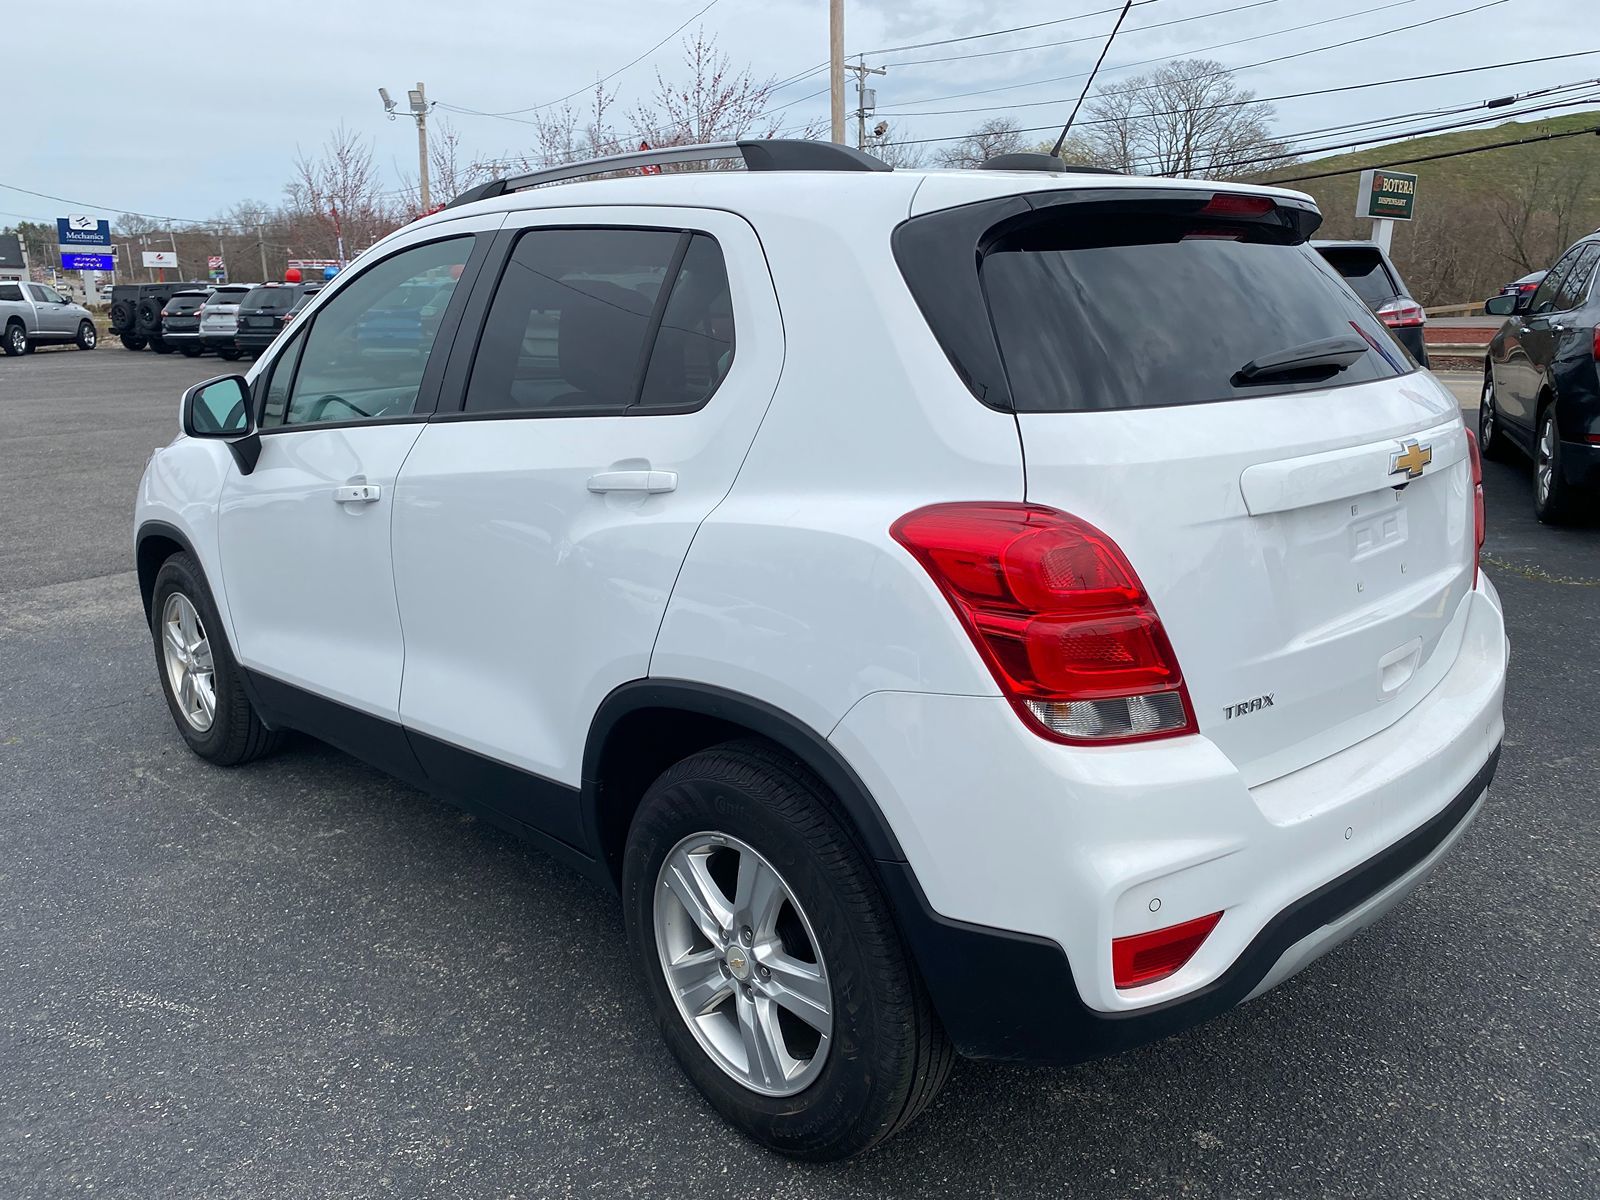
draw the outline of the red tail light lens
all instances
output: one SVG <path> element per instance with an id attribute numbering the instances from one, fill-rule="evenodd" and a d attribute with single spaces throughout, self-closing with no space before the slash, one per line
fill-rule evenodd
<path id="1" fill-rule="evenodd" d="M 1481 454 L 1476 436 L 1469 428 L 1466 432 L 1469 452 L 1470 473 L 1473 496 L 1474 540 L 1474 566 L 1473 587 L 1477 585 L 1482 548 L 1486 535 L 1486 515 Z"/>
<path id="2" fill-rule="evenodd" d="M 1119 990 L 1154 982 L 1173 974 L 1188 962 L 1220 921 L 1223 912 L 1217 912 L 1184 923 L 1137 935 L 1112 940 L 1113 981 Z"/>
<path id="3" fill-rule="evenodd" d="M 160 313 L 160 318 L 166 318 L 169 314 L 167 310 L 163 309 Z"/>
<path id="4" fill-rule="evenodd" d="M 1393 328 L 1421 326 L 1426 322 L 1423 308 L 1412 300 L 1397 297 L 1377 309 L 1377 314 L 1386 326 Z"/>
<path id="5" fill-rule="evenodd" d="M 1160 620 L 1130 563 L 1108 535 L 1074 516 L 1043 506 L 1001 503 L 956 503 L 930 506 L 908 514 L 893 525 L 890 534 L 918 560 L 950 602 L 1000 686 L 1029 726 L 1046 738 L 1074 744 L 1125 743 L 1194 732 L 1195 722 L 1177 660 Z"/>
<path id="6" fill-rule="evenodd" d="M 1276 208 L 1274 200 L 1269 197 L 1230 193 L 1216 193 L 1201 210 L 1203 215 L 1226 216 L 1265 216 Z"/>

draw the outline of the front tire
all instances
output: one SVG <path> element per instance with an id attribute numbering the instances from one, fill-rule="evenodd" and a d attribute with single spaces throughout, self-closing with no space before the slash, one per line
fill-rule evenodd
<path id="1" fill-rule="evenodd" d="M 630 832 L 624 860 L 624 915 L 631 949 L 642 970 L 664 1039 L 685 1073 L 722 1115 L 758 1142 L 786 1154 L 817 1161 L 842 1159 L 866 1150 L 911 1122 L 932 1100 L 948 1075 L 954 1055 L 898 934 L 865 855 L 841 822 L 825 787 L 797 761 L 760 742 L 732 742 L 696 754 L 672 767 L 647 789 Z"/>
<path id="2" fill-rule="evenodd" d="M 150 625 L 161 685 L 179 733 L 198 756 L 223 767 L 243 764 L 270 752 L 279 742 L 279 734 L 264 727 L 244 691 L 241 671 L 227 643 L 222 622 L 197 563 L 187 552 L 170 555 L 158 572 L 153 590 Z"/>
<path id="3" fill-rule="evenodd" d="M 80 322 L 75 340 L 76 347 L 81 350 L 88 351 L 95 349 L 97 342 L 97 331 L 91 321 L 85 320 Z"/>
<path id="4" fill-rule="evenodd" d="M 1478 442 L 1481 456 L 1486 459 L 1504 462 L 1511 458 L 1512 452 L 1503 430 L 1495 402 L 1495 387 L 1492 372 L 1486 366 L 1483 390 L 1481 394 L 1478 418 Z"/>

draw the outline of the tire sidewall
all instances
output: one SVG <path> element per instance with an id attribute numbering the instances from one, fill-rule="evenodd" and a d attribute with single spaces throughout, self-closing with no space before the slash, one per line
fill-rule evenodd
<path id="1" fill-rule="evenodd" d="M 89 321 L 85 320 L 80 322 L 76 343 L 80 349 L 87 351 L 94 349 L 97 343 L 97 336 L 93 324 Z"/>
<path id="2" fill-rule="evenodd" d="M 7 325 L 3 333 L 3 341 L 0 345 L 6 355 L 17 356 L 26 352 L 26 332 L 20 324 L 13 323 Z M 17 340 L 18 331 L 22 331 L 22 341 L 20 345 Z"/>
<path id="3" fill-rule="evenodd" d="M 150 628 L 161 689 L 179 733 L 197 754 L 208 759 L 220 756 L 232 735 L 230 724 L 232 713 L 226 700 L 236 680 L 238 670 L 223 632 L 221 619 L 195 560 L 186 551 L 168 557 L 158 572 L 152 593 Z M 194 729 L 184 715 L 172 690 L 166 666 L 163 645 L 162 614 L 168 598 L 176 592 L 188 597 L 198 613 L 211 649 L 217 702 L 212 725 L 203 733 Z"/>
<path id="4" fill-rule="evenodd" d="M 1480 402 L 1478 424 L 1478 437 L 1481 452 L 1485 457 L 1499 450 L 1500 433 L 1494 408 L 1494 386 L 1492 374 L 1486 371 Z"/>
<path id="5" fill-rule="evenodd" d="M 754 792 L 694 769 L 698 755 L 672 769 L 647 792 L 630 835 L 624 865 L 623 893 L 628 940 L 655 1008 L 664 1041 L 685 1072 L 723 1117 L 759 1140 L 794 1154 L 834 1158 L 842 1141 L 872 1142 L 860 1129 L 862 1114 L 877 1107 L 881 1097 L 874 1094 L 896 1076 L 881 1036 L 885 982 L 871 967 L 855 921 L 839 899 L 840 879 L 818 855 L 829 853 Z M 726 1074 L 701 1047 L 679 1013 L 662 972 L 655 939 L 654 896 L 661 865 L 672 848 L 690 834 L 713 831 L 733 835 L 758 850 L 780 874 L 806 912 L 828 972 L 835 1020 L 828 1058 L 816 1080 L 794 1096 L 774 1097 L 751 1092 Z M 886 982 L 889 989 L 912 986 L 904 980 Z M 834 824 L 835 838 L 845 836 Z"/>

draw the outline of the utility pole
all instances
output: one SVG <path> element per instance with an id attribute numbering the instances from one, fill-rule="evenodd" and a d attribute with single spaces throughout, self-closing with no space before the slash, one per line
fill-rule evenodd
<path id="1" fill-rule="evenodd" d="M 844 63 L 844 0 L 830 0 L 829 14 L 830 24 L 830 81 L 831 141 L 843 145 L 846 141 L 845 128 Z"/>
<path id="2" fill-rule="evenodd" d="M 869 112 L 875 110 L 875 89 L 866 88 L 866 80 L 868 75 L 886 75 L 886 68 L 867 68 L 864 62 L 864 56 L 858 56 L 858 63 L 847 68 L 856 75 L 856 83 L 858 104 L 856 109 L 857 127 L 857 149 L 866 150 L 866 130 L 865 119 Z"/>
<path id="3" fill-rule="evenodd" d="M 260 282 L 264 283 L 268 282 L 268 270 L 262 226 L 258 223 L 256 227 L 258 238 L 258 247 L 260 255 L 261 273 L 261 278 Z"/>
<path id="4" fill-rule="evenodd" d="M 178 253 L 174 233 L 169 225 L 169 240 L 173 253 L 175 277 L 181 280 L 182 276 L 179 266 Z"/>
<path id="5" fill-rule="evenodd" d="M 420 80 L 414 89 L 408 90 L 409 113 L 416 121 L 418 133 L 420 207 L 424 213 L 432 207 L 429 178 L 428 146 L 426 128 L 426 118 L 429 107 L 426 97 L 424 85 Z M 389 119 L 394 120 L 398 111 L 397 106 L 383 86 L 378 91 Z"/>

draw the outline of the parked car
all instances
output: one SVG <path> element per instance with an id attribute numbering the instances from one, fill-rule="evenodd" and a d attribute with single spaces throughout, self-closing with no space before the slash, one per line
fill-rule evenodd
<path id="1" fill-rule="evenodd" d="M 231 283 L 218 286 L 203 308 L 200 329 L 202 346 L 217 353 L 223 360 L 236 361 L 242 354 L 236 343 L 239 303 L 258 285 L 251 283 Z"/>
<path id="2" fill-rule="evenodd" d="M 108 283 L 101 286 L 99 290 L 99 298 L 102 303 L 109 304 L 112 298 L 112 293 L 113 285 Z"/>
<path id="3" fill-rule="evenodd" d="M 70 302 L 46 284 L 19 282 L 0 282 L 0 349 L 8 356 L 22 355 L 43 344 L 74 343 L 82 350 L 93 350 L 97 342 L 97 333 L 92 316 L 83 306 Z"/>
<path id="4" fill-rule="evenodd" d="M 287 323 L 291 309 L 302 293 L 302 285 L 289 283 L 268 283 L 254 288 L 241 299 L 236 312 L 237 326 L 235 345 L 241 352 L 257 355 L 272 343 Z"/>
<path id="5" fill-rule="evenodd" d="M 163 342 L 179 350 L 186 357 L 199 357 L 204 349 L 200 334 L 200 310 L 213 291 L 208 287 L 176 292 L 167 301 L 161 311 Z"/>
<path id="6" fill-rule="evenodd" d="M 162 309 L 175 292 L 207 287 L 204 282 L 184 282 L 132 284 L 113 284 L 110 312 L 111 333 L 118 335 L 125 349 L 142 350 L 147 346 L 159 353 L 171 353 L 175 347 L 167 345 L 162 337 Z"/>
<path id="7" fill-rule="evenodd" d="M 1338 272 L 1421 366 L 1429 365 L 1425 340 L 1425 315 L 1423 309 L 1410 295 L 1398 271 L 1386 253 L 1375 243 L 1367 241 L 1314 241 L 1313 246 Z"/>
<path id="8" fill-rule="evenodd" d="M 1478 423 L 1479 442 L 1485 456 L 1504 460 L 1515 448 L 1534 460 L 1534 511 L 1542 522 L 1557 523 L 1595 511 L 1600 491 L 1600 331 L 1600 296 L 1596 295 L 1595 279 L 1600 256 L 1599 230 L 1575 243 L 1545 275 L 1525 302 L 1519 294 L 1502 293 L 1486 302 L 1486 313 L 1508 318 L 1488 345 Z"/>
<path id="9" fill-rule="evenodd" d="M 286 323 L 290 322 L 306 309 L 314 298 L 322 289 L 325 284 L 318 282 L 304 285 L 300 295 L 289 311 Z"/>
<path id="10" fill-rule="evenodd" d="M 1480 809 L 1499 756 L 1507 648 L 1499 598 L 1477 566 L 1484 528 L 1479 463 L 1453 395 L 1414 363 L 1306 243 L 1321 216 L 1307 195 L 1245 184 L 1016 170 L 898 171 L 840 145 L 764 140 L 623 156 L 485 184 L 365 251 L 249 369 L 189 389 L 179 437 L 150 460 L 137 495 L 136 570 L 163 692 L 181 738 L 203 759 L 233 766 L 267 753 L 285 728 L 320 737 L 528 838 L 621 895 L 626 944 L 668 1048 L 715 1109 L 766 1146 L 816 1160 L 860 1152 L 912 1121 L 943 1085 L 954 1056 L 1063 1064 L 1111 1054 L 1195 1024 L 1268 989 L 1378 917 L 1429 874 Z M 750 172 L 631 173 L 667 157 L 744 160 Z M 1441 969 L 1453 963 L 1448 921 L 1431 932 Z M 382 323 L 382 353 L 357 334 Z M 585 170 L 613 177 L 547 187 Z"/>
<path id="11" fill-rule="evenodd" d="M 1547 270 L 1537 270 L 1507 284 L 1500 289 L 1500 295 L 1511 295 L 1517 299 L 1516 311 L 1521 311 L 1527 307 L 1532 295 L 1547 274 Z"/>

